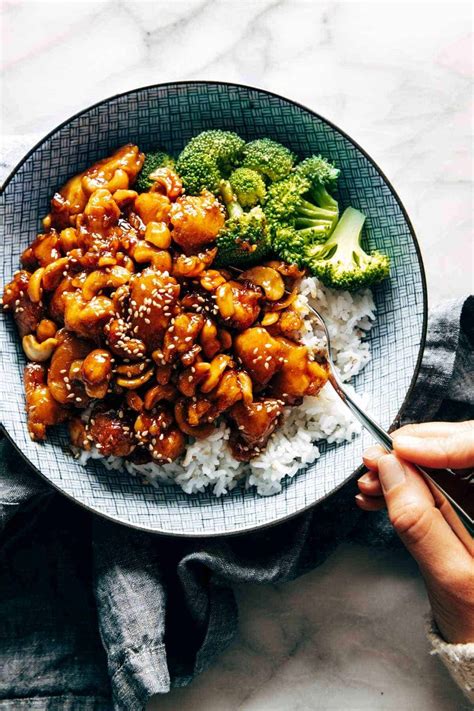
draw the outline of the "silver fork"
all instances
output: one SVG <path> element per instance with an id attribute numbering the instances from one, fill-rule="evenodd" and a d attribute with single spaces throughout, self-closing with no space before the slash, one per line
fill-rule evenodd
<path id="1" fill-rule="evenodd" d="M 421 474 L 438 489 L 449 502 L 470 535 L 474 537 L 474 472 L 470 471 L 466 474 L 448 469 L 435 469 L 414 465 Z M 308 310 L 316 317 L 322 328 L 326 341 L 327 358 L 329 365 L 329 380 L 332 386 L 341 399 L 361 423 L 372 435 L 377 442 L 389 453 L 393 450 L 393 438 L 375 422 L 348 394 L 336 369 L 331 353 L 330 335 L 324 319 L 320 313 L 308 303 Z"/>

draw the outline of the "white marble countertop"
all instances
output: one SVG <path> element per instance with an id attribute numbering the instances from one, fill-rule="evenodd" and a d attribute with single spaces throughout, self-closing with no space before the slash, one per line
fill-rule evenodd
<path id="1" fill-rule="evenodd" d="M 298 0 L 214 0 L 54 2 L 11 0 L 2 5 L 3 114 L 2 132 L 9 154 L 3 156 L 3 172 L 22 157 L 23 150 L 76 111 L 110 95 L 148 84 L 182 79 L 212 79 L 251 84 L 278 92 L 315 109 L 354 137 L 380 165 L 401 196 L 418 234 L 428 275 L 430 303 L 472 292 L 472 192 L 470 31 L 472 18 L 469 2 L 317 2 Z M 319 569 L 290 584 L 268 587 L 241 587 L 238 591 L 241 615 L 239 636 L 233 646 L 194 684 L 151 702 L 153 711 L 235 711 L 389 710 L 446 711 L 468 707 L 440 663 L 429 656 L 421 619 L 428 606 L 416 567 L 404 553 L 379 552 L 346 544 Z"/>

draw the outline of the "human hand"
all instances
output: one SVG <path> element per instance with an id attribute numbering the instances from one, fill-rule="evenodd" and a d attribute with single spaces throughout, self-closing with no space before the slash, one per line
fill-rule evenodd
<path id="1" fill-rule="evenodd" d="M 379 446 L 370 447 L 364 454 L 364 463 L 370 471 L 357 480 L 360 492 L 356 497 L 357 506 L 367 511 L 374 511 L 387 506 L 391 522 L 404 544 L 417 561 L 425 581 L 435 621 L 444 639 L 452 643 L 474 642 L 474 552 L 473 541 L 461 525 L 450 504 L 435 487 L 431 487 L 410 462 L 429 467 L 461 469 L 474 467 L 474 421 L 459 423 L 436 422 L 417 425 L 408 425 L 393 433 L 394 449 L 393 454 L 388 454 Z"/>

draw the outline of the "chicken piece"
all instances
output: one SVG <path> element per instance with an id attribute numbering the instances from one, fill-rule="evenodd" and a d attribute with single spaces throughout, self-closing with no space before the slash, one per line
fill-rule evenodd
<path id="1" fill-rule="evenodd" d="M 230 443 L 233 456 L 240 461 L 248 461 L 259 453 L 266 445 L 269 438 L 279 424 L 283 410 L 283 403 L 277 399 L 266 398 L 260 401 L 255 401 L 247 405 L 240 402 L 233 406 L 228 414 L 232 424 Z"/>
<path id="2" fill-rule="evenodd" d="M 103 295 L 98 295 L 87 301 L 83 297 L 82 292 L 77 291 L 73 293 L 66 291 L 63 294 L 63 299 L 65 304 L 64 321 L 66 328 L 81 337 L 94 339 L 98 344 L 102 340 L 105 326 L 115 315 L 113 304 L 111 299 Z"/>
<path id="3" fill-rule="evenodd" d="M 210 393 L 209 397 L 214 404 L 214 412 L 216 417 L 224 412 L 240 401 L 250 402 L 252 399 L 252 384 L 249 376 L 245 373 L 236 371 L 235 369 L 225 371 L 222 376 L 215 390 Z"/>
<path id="4" fill-rule="evenodd" d="M 75 224 L 77 215 L 83 212 L 90 194 L 99 188 L 104 188 L 112 192 L 118 189 L 127 189 L 134 180 L 143 165 L 144 154 L 139 152 L 138 147 L 131 144 L 127 144 L 119 149 L 111 156 L 97 162 L 85 171 L 71 178 L 54 196 L 51 203 L 51 211 L 44 221 L 44 225 L 48 228 L 52 226 L 61 229 Z"/>
<path id="5" fill-rule="evenodd" d="M 31 274 L 25 270 L 17 271 L 12 281 L 5 286 L 2 302 L 4 309 L 12 312 L 15 321 L 21 338 L 31 333 L 35 332 L 44 315 L 44 307 L 42 302 L 32 302 L 28 294 L 28 287 Z"/>
<path id="6" fill-rule="evenodd" d="M 173 260 L 172 273 L 176 278 L 194 278 L 199 277 L 205 273 L 214 260 L 217 253 L 217 248 L 211 248 L 193 255 L 178 254 L 174 256 Z"/>
<path id="7" fill-rule="evenodd" d="M 91 397 L 100 399 L 105 397 L 109 388 L 109 384 L 112 377 L 112 358 L 109 352 L 103 349 L 93 349 L 85 358 L 82 364 L 81 369 L 80 378 L 84 384 L 87 395 Z"/>
<path id="8" fill-rule="evenodd" d="M 49 389 L 54 399 L 61 404 L 69 404 L 75 407 L 85 408 L 90 400 L 85 391 L 83 383 L 78 380 L 71 380 L 71 368 L 75 361 L 83 361 L 90 352 L 94 349 L 94 345 L 89 341 L 78 338 L 73 334 L 63 329 L 56 334 L 59 343 L 52 356 L 47 379 Z"/>
<path id="9" fill-rule="evenodd" d="M 151 268 L 147 268 L 131 278 L 130 285 L 129 320 L 132 327 L 133 336 L 143 341 L 150 352 L 156 350 L 162 343 L 164 334 L 177 310 L 177 303 L 180 291 L 180 287 L 176 280 L 165 272 L 161 273 Z"/>
<path id="10" fill-rule="evenodd" d="M 34 270 L 39 267 L 45 267 L 58 259 L 62 256 L 60 250 L 60 239 L 58 234 L 54 229 L 50 232 L 45 234 L 39 234 L 36 238 L 23 252 L 21 258 L 22 264 L 28 269 Z"/>
<path id="11" fill-rule="evenodd" d="M 260 389 L 264 388 L 281 366 L 284 351 L 280 343 L 263 326 L 258 326 L 248 329 L 237 335 L 234 340 L 234 351 L 237 356 L 255 384 Z"/>
<path id="12" fill-rule="evenodd" d="M 51 296 L 49 304 L 49 314 L 53 320 L 59 323 L 64 323 L 64 313 L 66 305 L 64 297 L 66 292 L 76 292 L 77 288 L 72 284 L 76 280 L 78 275 L 69 274 L 63 278 Z"/>
<path id="13" fill-rule="evenodd" d="M 232 345 L 232 337 L 229 332 L 224 329 L 218 329 L 212 319 L 207 318 L 201 331 L 199 341 L 201 345 L 203 353 L 206 358 L 211 359 L 220 352 L 230 349 Z"/>
<path id="14" fill-rule="evenodd" d="M 174 321 L 165 332 L 163 346 L 163 355 L 164 363 L 171 363 L 191 349 L 198 338 L 201 330 L 204 324 L 204 318 L 201 314 L 189 313 L 181 313 L 175 317 Z"/>
<path id="15" fill-rule="evenodd" d="M 114 354 L 132 361 L 136 360 L 140 360 L 144 358 L 146 354 L 146 345 L 141 339 L 133 337 L 131 325 L 121 318 L 114 318 L 105 325 L 104 333 L 107 343 Z"/>
<path id="16" fill-rule="evenodd" d="M 168 222 L 171 205 L 171 203 L 168 197 L 158 192 L 151 192 L 138 195 L 134 203 L 135 212 L 140 218 L 144 226 L 151 222 Z"/>
<path id="17" fill-rule="evenodd" d="M 28 363 L 24 370 L 24 380 L 26 400 L 27 423 L 29 435 L 33 441 L 41 441 L 46 439 L 46 427 L 64 422 L 68 418 L 68 413 L 53 397 L 46 383 L 47 370 L 44 365 L 37 363 Z"/>
<path id="18" fill-rule="evenodd" d="M 260 303 L 263 297 L 263 293 L 260 288 L 245 282 L 229 281 L 218 287 L 216 291 L 216 304 L 221 318 L 225 324 L 237 330 L 242 331 L 249 328 L 258 318 L 261 310 Z"/>
<path id="19" fill-rule="evenodd" d="M 170 220 L 173 227 L 172 238 L 183 250 L 188 255 L 195 254 L 201 251 L 202 247 L 214 241 L 225 221 L 224 209 L 216 197 L 205 189 L 199 196 L 193 196 L 185 195 L 179 198 L 173 204 L 170 211 Z"/>
<path id="20" fill-rule="evenodd" d="M 179 428 L 183 433 L 194 437 L 197 439 L 203 439 L 207 437 L 214 431 L 215 427 L 212 416 L 212 405 L 207 398 L 202 398 L 198 401 L 189 400 L 183 397 L 177 400 L 174 407 L 174 415 Z M 191 422 L 199 423 L 199 421 L 204 423 L 192 425 Z"/>
<path id="21" fill-rule="evenodd" d="M 96 406 L 93 410 L 87 426 L 87 434 L 99 451 L 101 455 L 106 457 L 111 456 L 125 457 L 133 451 L 135 445 L 133 432 L 131 424 L 124 415 L 123 411 L 114 407 L 112 404 L 103 402 Z"/>
<path id="22" fill-rule="evenodd" d="M 298 345 L 280 336 L 277 340 L 281 346 L 283 359 L 279 370 L 270 383 L 272 393 L 286 403 L 292 405 L 299 404 L 304 396 L 317 394 L 327 381 L 328 377 L 328 370 L 327 365 L 310 360 L 308 349 L 303 345 Z"/>
<path id="23" fill-rule="evenodd" d="M 135 435 L 140 444 L 148 448 L 154 461 L 161 463 L 170 462 L 179 457 L 183 452 L 185 448 L 185 438 L 183 434 L 177 426 L 172 415 L 169 410 L 163 407 L 156 407 L 152 412 L 140 413 L 136 420 L 134 425 Z"/>
<path id="24" fill-rule="evenodd" d="M 88 231 L 95 236 L 99 234 L 105 237 L 109 228 L 117 224 L 120 216 L 120 210 L 110 191 L 104 188 L 99 188 L 91 194 L 85 207 L 81 224 L 86 226 Z"/>
<path id="25" fill-rule="evenodd" d="M 267 327 L 269 332 L 274 336 L 282 336 L 294 341 L 298 342 L 300 338 L 303 327 L 303 320 L 295 310 L 294 312 L 291 308 L 281 312 L 278 321 L 273 325 Z"/>

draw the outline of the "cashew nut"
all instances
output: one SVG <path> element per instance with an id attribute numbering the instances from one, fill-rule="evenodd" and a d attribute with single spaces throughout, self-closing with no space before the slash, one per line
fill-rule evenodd
<path id="1" fill-rule="evenodd" d="M 261 321 L 261 325 L 264 326 L 268 326 L 272 325 L 278 321 L 279 319 L 279 313 L 277 312 L 267 312 L 263 317 Z"/>
<path id="2" fill-rule="evenodd" d="M 183 190 L 182 183 L 177 174 L 169 168 L 165 167 L 158 168 L 149 175 L 149 178 L 154 181 L 154 185 L 151 187 L 151 191 L 160 191 L 163 187 L 165 193 L 170 200 L 173 200 L 180 196 Z"/>
<path id="3" fill-rule="evenodd" d="M 271 301 L 276 301 L 282 297 L 285 292 L 285 286 L 281 275 L 274 269 L 270 267 L 260 266 L 256 266 L 245 271 L 241 275 L 241 279 L 250 281 L 252 283 L 263 288 L 267 299 Z"/>
<path id="4" fill-rule="evenodd" d="M 231 361 L 231 357 L 228 355 L 220 354 L 214 358 L 210 364 L 210 368 L 209 373 L 201 386 L 201 390 L 204 394 L 210 392 L 218 383 L 223 373 Z"/>
<path id="5" fill-rule="evenodd" d="M 55 338 L 49 338 L 39 343 L 34 334 L 24 335 L 22 342 L 22 347 L 28 359 L 35 362 L 43 362 L 49 359 L 57 345 L 59 341 Z"/>
<path id="6" fill-rule="evenodd" d="M 45 268 L 38 268 L 30 277 L 28 283 L 27 293 L 30 300 L 34 303 L 38 303 L 41 301 L 42 291 L 41 283 Z"/>
<path id="7" fill-rule="evenodd" d="M 169 384 L 163 385 L 157 384 L 148 390 L 144 398 L 144 405 L 145 409 L 149 410 L 153 409 L 158 402 L 165 400 L 171 403 L 175 398 L 177 393 L 175 387 L 170 382 Z"/>
<path id="8" fill-rule="evenodd" d="M 172 259 L 170 253 L 165 250 L 159 250 L 146 242 L 142 242 L 137 244 L 133 251 L 133 259 L 138 263 L 144 263 L 151 262 L 154 268 L 162 272 L 166 271 L 170 273 L 172 265 Z"/>
<path id="9" fill-rule="evenodd" d="M 120 377 L 116 379 L 116 384 L 127 389 L 137 389 L 149 381 L 153 376 L 154 369 L 150 367 L 150 369 L 139 376 L 134 378 L 129 379 L 124 377 Z"/>
<path id="10" fill-rule="evenodd" d="M 115 266 L 108 271 L 101 271 L 97 270 L 89 274 L 83 284 L 82 289 L 83 298 L 89 301 L 101 290 L 105 288 L 117 288 L 128 282 L 131 276 L 129 271 L 123 267 Z"/>
<path id="11" fill-rule="evenodd" d="M 230 284 L 227 282 L 217 288 L 216 295 L 216 303 L 219 309 L 220 313 L 223 318 L 230 318 L 234 315 L 235 311 L 235 307 L 234 306 L 232 288 Z"/>
<path id="12" fill-rule="evenodd" d="M 42 275 L 42 286 L 47 291 L 52 291 L 56 289 L 69 265 L 69 261 L 68 257 L 63 257 L 53 262 L 46 267 Z"/>
<path id="13" fill-rule="evenodd" d="M 166 223 L 164 222 L 156 222 L 152 221 L 147 224 L 145 232 L 145 240 L 160 249 L 168 249 L 171 243 L 171 233 Z"/>
<path id="14" fill-rule="evenodd" d="M 226 282 L 225 276 L 218 270 L 211 269 L 203 272 L 200 281 L 201 286 L 208 291 L 215 291 L 218 287 Z"/>

